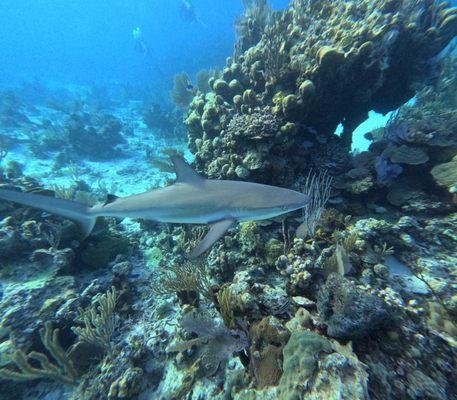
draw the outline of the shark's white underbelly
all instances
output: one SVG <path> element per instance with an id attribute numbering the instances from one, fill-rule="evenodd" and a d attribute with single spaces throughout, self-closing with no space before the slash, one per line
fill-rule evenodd
<path id="1" fill-rule="evenodd" d="M 258 213 L 235 209 L 230 211 L 220 212 L 211 212 L 199 215 L 178 216 L 172 215 L 159 217 L 155 216 L 149 216 L 151 217 L 144 216 L 141 218 L 167 223 L 178 223 L 201 224 L 206 224 L 227 219 L 232 219 L 239 222 L 262 220 L 277 217 L 285 212 L 270 212 Z"/>
<path id="2" fill-rule="evenodd" d="M 139 215 L 138 218 L 144 218 L 142 219 L 152 220 L 165 223 L 178 223 L 201 224 L 206 224 L 221 220 L 230 218 L 237 219 L 236 216 L 231 213 L 223 212 L 210 212 L 200 214 L 188 215 L 183 214 L 179 213 L 174 214 L 172 213 L 165 215 L 152 214 L 147 212 L 142 215 Z"/>
<path id="3" fill-rule="evenodd" d="M 231 208 L 220 210 L 213 210 L 209 209 L 197 212 L 186 212 L 181 209 L 164 208 L 159 210 L 131 210 L 128 212 L 121 211 L 109 213 L 102 213 L 106 216 L 138 218 L 166 223 L 191 224 L 207 224 L 226 219 L 232 219 L 241 222 L 246 221 L 261 220 L 276 217 L 284 212 L 272 211 L 254 212 L 253 210 L 238 208 Z"/>

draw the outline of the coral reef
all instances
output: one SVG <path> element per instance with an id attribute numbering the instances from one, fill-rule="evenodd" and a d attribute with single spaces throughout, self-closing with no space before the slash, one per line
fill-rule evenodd
<path id="1" fill-rule="evenodd" d="M 270 13 L 253 11 L 263 9 L 264 2 L 249 2 L 245 16 L 239 20 L 239 46 L 234 58 L 229 59 L 221 78 L 212 82 L 213 93 L 196 96 L 191 103 L 186 122 L 189 132 L 189 147 L 196 155 L 196 166 L 210 175 L 225 178 L 240 178 L 236 170 L 247 169 L 246 159 L 257 159 L 257 170 L 248 179 L 290 186 L 307 164 L 314 161 L 310 149 L 330 140 L 338 124 L 342 123 L 344 130 L 338 142 L 342 148 L 350 146 L 353 129 L 365 119 L 370 109 L 385 113 L 395 109 L 413 96 L 415 85 L 433 77 L 436 64 L 435 57 L 450 41 L 456 32 L 455 9 L 429 2 L 420 5 L 413 1 L 387 2 L 379 0 L 350 3 L 342 1 L 328 3 L 317 1 L 293 1 L 288 9 L 272 18 L 264 17 Z M 263 130 L 257 131 L 265 112 L 277 120 L 268 134 Z M 233 129 L 238 121 L 244 121 L 244 127 L 234 136 Z M 271 37 L 279 42 L 271 44 Z M 242 172 L 242 180 L 248 177 Z"/>
<path id="2" fill-rule="evenodd" d="M 87 158 L 93 160 L 106 160 L 121 154 L 118 146 L 124 143 L 125 139 L 121 132 L 125 128 L 119 120 L 115 116 L 102 112 L 94 113 L 79 112 L 67 114 L 65 119 L 61 122 L 57 123 L 49 121 L 41 127 L 38 131 L 30 133 L 28 146 L 31 153 L 40 158 L 46 158 L 49 154 L 49 152 L 58 151 L 67 156 L 67 162 L 78 159 L 78 157 Z"/>
<path id="3" fill-rule="evenodd" d="M 42 162 L 55 153 L 55 168 L 65 175 L 65 183 L 24 176 L 28 166 L 15 158 L 14 141 L 0 135 L 0 187 L 94 202 L 113 192 L 106 182 L 85 182 L 85 161 L 110 161 L 131 152 L 156 172 L 144 176 L 148 187 L 165 183 L 171 176 L 159 179 L 153 174 L 171 172 L 165 157 L 187 149 L 168 145 L 180 141 L 183 133 L 178 122 L 183 112 L 195 168 L 208 178 L 243 180 L 300 189 L 311 198 L 302 215 L 297 212 L 267 221 L 245 221 L 226 234 L 205 257 L 190 261 L 186 256 L 207 228 L 109 219 L 83 241 L 72 223 L 10 203 L 0 203 L 0 391 L 23 400 L 48 396 L 66 399 L 304 399 L 457 399 L 455 360 L 457 252 L 457 178 L 456 59 L 454 51 L 442 51 L 457 33 L 457 8 L 430 0 L 292 1 L 284 11 L 272 11 L 265 0 L 249 0 L 236 24 L 237 42 L 222 71 L 200 71 L 194 87 L 187 74 L 177 75 L 172 95 L 177 111 L 156 100 L 132 106 L 133 120 L 114 110 L 105 91 L 94 88 L 89 99 L 76 105 L 64 100 L 48 106 L 56 113 L 31 128 L 26 104 L 11 93 L 0 94 L 0 121 L 11 127 L 30 126 L 24 143 Z M 383 113 L 397 109 L 386 126 L 365 135 L 372 142 L 365 152 L 351 152 L 352 133 L 372 109 Z M 130 165 L 117 172 L 122 187 L 139 171 Z M 157 150 L 158 141 L 169 143 Z M 342 134 L 334 133 L 340 123 Z"/>

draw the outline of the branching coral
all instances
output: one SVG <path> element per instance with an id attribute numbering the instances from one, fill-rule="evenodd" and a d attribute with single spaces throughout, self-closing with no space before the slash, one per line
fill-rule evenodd
<path id="1" fill-rule="evenodd" d="M 214 294 L 212 289 L 210 280 L 207 274 L 206 268 L 203 263 L 196 261 L 192 262 L 187 260 L 182 262 L 175 262 L 168 266 L 168 269 L 164 271 L 160 271 L 155 278 L 151 286 L 154 293 L 158 295 L 166 295 L 175 294 L 180 292 L 191 291 L 201 295 L 208 300 L 212 302 L 214 299 Z"/>
<path id="2" fill-rule="evenodd" d="M 75 195 L 76 191 L 74 186 L 66 186 L 55 184 L 51 184 L 53 185 L 50 185 L 49 189 L 53 191 L 56 198 L 71 200 L 73 200 Z"/>
<path id="3" fill-rule="evenodd" d="M 59 329 L 52 329 L 52 324 L 48 321 L 43 329 L 40 330 L 40 334 L 43 345 L 56 361 L 56 365 L 52 363 L 45 354 L 33 351 L 28 354 L 19 349 L 15 349 L 12 359 L 19 371 L 6 368 L 0 368 L 0 378 L 5 380 L 26 381 L 36 379 L 51 379 L 66 384 L 75 384 L 79 376 L 77 371 L 65 350 L 60 345 L 58 339 Z M 39 363 L 39 367 L 32 365 L 30 361 Z"/>
<path id="4" fill-rule="evenodd" d="M 373 247 L 368 247 L 367 251 L 367 255 L 371 256 L 372 261 L 374 258 L 375 262 L 372 264 L 385 261 L 385 258 L 395 253 L 394 249 L 393 247 L 389 247 L 387 243 L 385 242 L 380 246 L 375 244 Z"/>
<path id="5" fill-rule="evenodd" d="M 326 204 L 330 197 L 332 181 L 332 177 L 325 172 L 321 172 L 317 174 L 309 172 L 304 185 L 303 191 L 308 197 L 310 199 L 303 212 L 303 221 L 297 229 L 296 235 L 300 238 L 314 237 L 315 235 L 317 226 L 320 220 Z"/>
<path id="6" fill-rule="evenodd" d="M 104 294 L 100 295 L 96 301 L 91 306 L 85 310 L 80 309 L 80 319 L 84 325 L 83 327 L 73 327 L 72 329 L 81 341 L 92 344 L 103 349 L 110 353 L 112 349 L 112 339 L 119 322 L 115 313 L 115 309 L 118 296 L 117 290 L 113 287 Z"/>
<path id="7" fill-rule="evenodd" d="M 219 306 L 219 310 L 222 318 L 226 326 L 230 328 L 235 326 L 234 307 L 234 300 L 232 291 L 229 286 L 224 286 L 217 294 L 217 301 Z"/>

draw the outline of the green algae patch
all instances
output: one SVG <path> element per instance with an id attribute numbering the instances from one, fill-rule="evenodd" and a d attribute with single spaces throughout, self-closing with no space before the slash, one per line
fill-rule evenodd
<path id="1" fill-rule="evenodd" d="M 148 261 L 147 264 L 149 268 L 153 269 L 157 268 L 160 262 L 163 258 L 163 254 L 161 249 L 155 246 L 145 251 L 146 252 L 146 256 Z"/>

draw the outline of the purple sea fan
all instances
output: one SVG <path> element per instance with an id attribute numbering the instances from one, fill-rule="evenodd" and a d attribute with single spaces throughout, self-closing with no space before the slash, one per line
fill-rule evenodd
<path id="1" fill-rule="evenodd" d="M 402 166 L 398 164 L 392 163 L 387 158 L 382 156 L 378 156 L 375 160 L 375 167 L 377 175 L 377 182 L 380 184 L 387 185 L 391 182 L 403 172 Z"/>
<path id="2" fill-rule="evenodd" d="M 204 370 L 210 375 L 214 374 L 222 363 L 229 359 L 235 353 L 241 351 L 249 346 L 249 342 L 247 334 L 241 330 L 227 328 L 220 322 L 201 312 L 194 311 L 186 314 L 181 321 L 181 325 L 188 333 L 197 335 L 197 338 L 176 344 L 170 347 L 167 351 L 183 351 L 197 345 L 197 354 L 201 359 Z"/>

